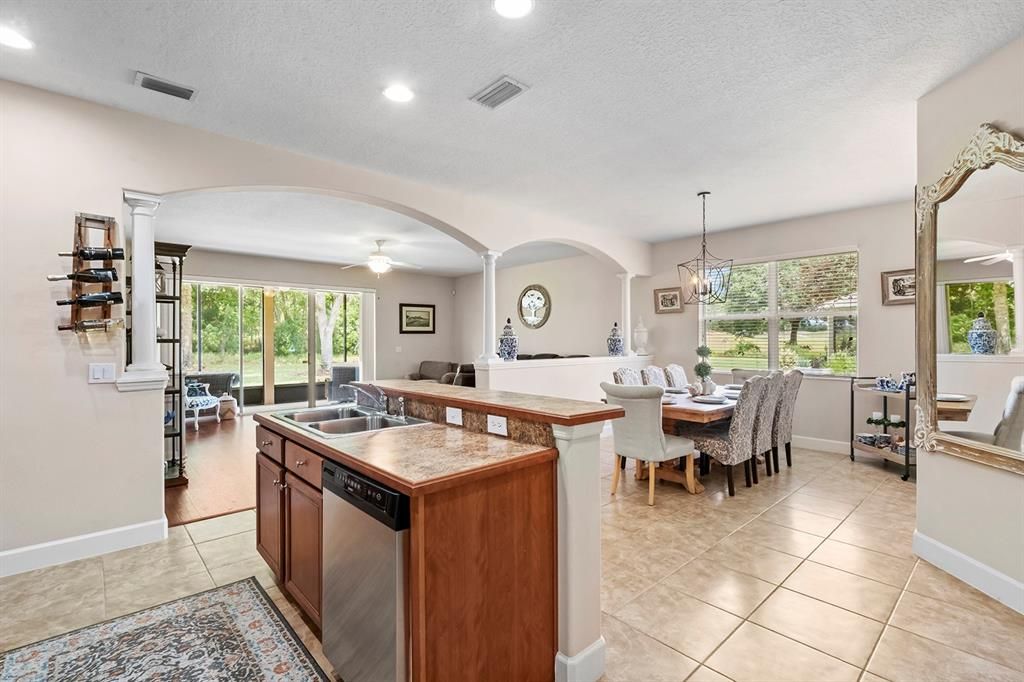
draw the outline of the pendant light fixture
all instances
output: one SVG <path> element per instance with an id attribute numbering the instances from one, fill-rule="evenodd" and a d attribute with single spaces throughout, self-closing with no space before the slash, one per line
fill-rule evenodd
<path id="1" fill-rule="evenodd" d="M 682 284 L 683 302 L 711 304 L 725 302 L 728 296 L 733 259 L 718 259 L 708 251 L 706 235 L 707 225 L 706 201 L 710 191 L 698 192 L 702 202 L 702 241 L 700 255 L 677 265 L 679 276 Z"/>

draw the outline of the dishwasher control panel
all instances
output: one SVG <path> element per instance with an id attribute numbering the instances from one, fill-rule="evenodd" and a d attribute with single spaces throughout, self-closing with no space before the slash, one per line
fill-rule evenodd
<path id="1" fill-rule="evenodd" d="M 326 461 L 323 466 L 323 488 L 325 492 L 331 492 L 391 527 L 397 529 L 408 526 L 408 497 L 345 467 Z"/>

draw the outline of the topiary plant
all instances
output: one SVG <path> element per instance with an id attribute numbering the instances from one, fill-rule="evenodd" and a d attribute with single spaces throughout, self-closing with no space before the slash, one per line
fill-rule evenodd
<path id="1" fill-rule="evenodd" d="M 701 359 L 694 367 L 695 374 L 703 381 L 708 379 L 712 373 L 712 368 L 707 358 L 711 356 L 712 351 L 706 344 L 702 344 L 695 349 L 697 354 Z"/>

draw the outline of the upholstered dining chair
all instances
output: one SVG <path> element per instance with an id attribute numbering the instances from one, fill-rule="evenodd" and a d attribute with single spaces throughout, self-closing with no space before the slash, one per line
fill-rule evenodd
<path id="1" fill-rule="evenodd" d="M 601 387 L 605 393 L 608 404 L 622 406 L 626 416 L 612 421 L 614 448 L 616 459 L 611 487 L 611 495 L 616 495 L 623 458 L 631 458 L 647 462 L 649 482 L 648 504 L 653 505 L 658 463 L 685 458 L 685 474 L 688 482 L 693 480 L 693 466 L 694 442 L 687 438 L 663 434 L 661 400 L 664 390 L 657 386 L 625 386 L 602 382 Z"/>
<path id="2" fill-rule="evenodd" d="M 785 376 L 782 372 L 774 371 L 766 379 L 767 383 L 755 420 L 753 441 L 754 463 L 756 467 L 757 455 L 763 455 L 765 459 L 766 473 L 769 477 L 773 475 L 772 448 L 774 443 L 773 436 L 773 429 L 775 420 L 776 406 L 782 395 L 785 381 Z"/>
<path id="3" fill-rule="evenodd" d="M 644 385 L 658 386 L 664 389 L 668 387 L 668 383 L 665 371 L 663 368 L 656 366 L 650 366 L 640 370 Z"/>
<path id="4" fill-rule="evenodd" d="M 791 446 L 795 408 L 796 401 L 803 377 L 803 373 L 797 369 L 786 371 L 782 394 L 776 406 L 772 438 L 772 456 L 775 472 L 779 473 L 779 448 L 784 446 L 787 466 L 792 467 L 792 459 Z"/>
<path id="5" fill-rule="evenodd" d="M 682 366 L 673 363 L 666 366 L 665 371 L 669 386 L 675 388 L 684 388 L 689 384 L 685 370 Z"/>
<path id="6" fill-rule="evenodd" d="M 994 445 L 1018 452 L 1024 450 L 1024 376 L 1017 376 L 1012 379 L 1010 389 L 1000 421 L 992 434 L 977 432 L 951 431 L 946 433 L 972 440 Z"/>
<path id="7" fill-rule="evenodd" d="M 636 386 L 643 385 L 642 377 L 638 371 L 632 368 L 624 367 L 613 370 L 613 377 L 614 383 L 619 385 Z"/>
<path id="8" fill-rule="evenodd" d="M 753 458 L 754 450 L 755 422 L 769 379 L 756 376 L 744 382 L 728 427 L 719 429 L 711 428 L 698 429 L 691 432 L 693 440 L 697 450 L 714 458 L 726 468 L 729 497 L 735 495 L 735 488 L 733 470 L 736 465 L 743 464 L 746 486 L 751 488 L 752 478 L 756 471 L 756 462 Z"/>

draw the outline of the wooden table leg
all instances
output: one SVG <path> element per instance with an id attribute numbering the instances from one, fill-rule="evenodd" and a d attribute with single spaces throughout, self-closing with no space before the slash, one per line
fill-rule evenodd
<path id="1" fill-rule="evenodd" d="M 620 476 L 620 464 L 623 459 L 622 457 L 616 454 L 610 493 L 613 497 L 616 493 Z"/>
<path id="2" fill-rule="evenodd" d="M 665 480 L 677 483 L 682 484 L 689 493 L 694 494 L 699 494 L 704 491 L 704 487 L 700 482 L 696 480 L 694 469 L 694 455 L 689 455 L 685 457 L 685 465 L 683 471 L 671 466 L 664 466 L 658 467 L 655 471 L 655 476 L 660 480 Z"/>

